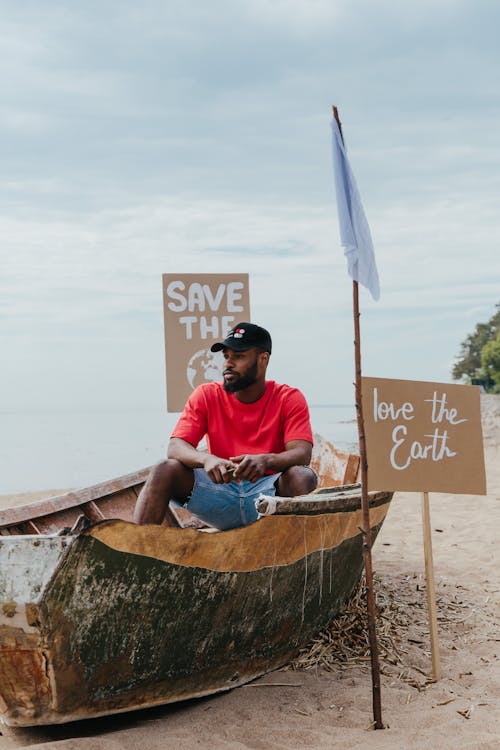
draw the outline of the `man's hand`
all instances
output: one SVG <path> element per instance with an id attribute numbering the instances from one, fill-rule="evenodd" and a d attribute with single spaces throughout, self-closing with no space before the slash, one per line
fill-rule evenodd
<path id="1" fill-rule="evenodd" d="M 264 476 L 269 466 L 269 456 L 265 454 L 249 455 L 248 454 L 233 457 L 229 457 L 231 461 L 238 465 L 234 473 L 235 482 L 241 479 L 245 479 L 251 482 L 255 482 Z"/>
<path id="2" fill-rule="evenodd" d="M 206 454 L 203 460 L 203 467 L 211 480 L 216 484 L 229 483 L 232 481 L 235 468 L 235 463 L 230 460 L 220 458 L 211 454 Z"/>

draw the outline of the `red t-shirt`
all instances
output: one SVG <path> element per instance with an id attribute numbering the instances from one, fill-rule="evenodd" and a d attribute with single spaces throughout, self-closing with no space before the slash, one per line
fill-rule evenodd
<path id="1" fill-rule="evenodd" d="M 258 401 L 248 404 L 240 402 L 234 395 L 226 392 L 221 383 L 206 383 L 196 388 L 191 395 L 178 422 L 173 431 L 172 437 L 181 438 L 195 447 L 206 434 L 209 452 L 221 458 L 246 454 L 279 453 L 284 451 L 286 443 L 293 440 L 304 440 L 312 444 L 313 440 L 308 407 L 304 396 L 298 389 L 271 381 L 266 381 L 266 389 L 263 395 Z"/>

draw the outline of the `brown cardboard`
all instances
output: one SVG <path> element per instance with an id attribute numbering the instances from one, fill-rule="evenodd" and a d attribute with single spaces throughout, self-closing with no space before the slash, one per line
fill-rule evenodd
<path id="1" fill-rule="evenodd" d="M 473 386 L 364 377 L 362 381 L 362 393 L 368 466 L 368 489 L 400 490 L 423 492 L 441 492 L 461 494 L 486 494 L 486 485 L 480 407 L 480 388 Z"/>
<path id="2" fill-rule="evenodd" d="M 241 321 L 250 321 L 249 288 L 249 274 L 163 274 L 164 323 L 167 383 L 167 412 L 178 412 L 182 410 L 192 390 L 202 383 L 222 379 L 222 353 L 210 353 L 210 346 L 216 341 L 222 340 L 233 325 Z"/>

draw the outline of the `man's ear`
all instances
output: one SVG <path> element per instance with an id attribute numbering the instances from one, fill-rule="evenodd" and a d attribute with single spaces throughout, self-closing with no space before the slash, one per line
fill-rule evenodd
<path id="1" fill-rule="evenodd" d="M 265 357 L 265 361 L 266 365 L 269 363 L 270 354 L 267 352 L 261 352 L 260 356 L 263 357 L 261 356 Z"/>

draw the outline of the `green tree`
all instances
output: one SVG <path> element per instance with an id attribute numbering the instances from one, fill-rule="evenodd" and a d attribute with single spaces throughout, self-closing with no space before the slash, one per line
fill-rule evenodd
<path id="1" fill-rule="evenodd" d="M 474 332 L 468 335 L 466 339 L 462 342 L 459 358 L 452 370 L 452 375 L 453 379 L 458 380 L 464 378 L 469 379 L 478 379 L 485 378 L 487 373 L 483 368 L 482 355 L 483 349 L 490 343 L 494 343 L 500 330 L 500 303 L 498 303 L 496 312 L 487 323 L 481 323 L 477 324 Z"/>
<path id="2" fill-rule="evenodd" d="M 497 386 L 500 386 L 500 333 L 495 340 L 489 342 L 483 347 L 481 356 L 482 368 L 484 373 L 487 377 L 495 382 Z"/>

